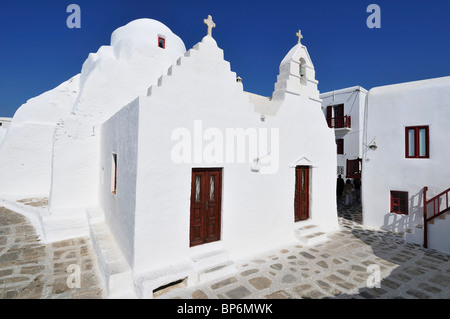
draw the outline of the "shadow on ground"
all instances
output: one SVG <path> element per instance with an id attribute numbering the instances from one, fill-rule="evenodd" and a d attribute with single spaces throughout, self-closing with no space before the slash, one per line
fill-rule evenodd
<path id="1" fill-rule="evenodd" d="M 338 203 L 338 214 L 342 228 L 349 231 L 358 239 L 370 246 L 376 258 L 376 264 L 372 266 L 368 264 L 367 287 L 359 289 L 358 294 L 335 296 L 339 298 L 368 298 L 391 299 L 395 298 L 408 299 L 414 298 L 421 299 L 450 299 L 450 256 L 431 249 L 427 249 L 415 244 L 408 243 L 403 239 L 403 235 L 377 229 L 369 229 L 362 226 L 362 206 L 358 203 L 348 206 Z"/>

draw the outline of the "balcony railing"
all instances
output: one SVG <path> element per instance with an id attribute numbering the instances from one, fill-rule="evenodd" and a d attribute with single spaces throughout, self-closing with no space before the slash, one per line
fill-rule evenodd
<path id="1" fill-rule="evenodd" d="M 346 128 L 350 129 L 351 127 L 351 116 L 340 116 L 342 117 L 328 118 L 327 119 L 328 127 L 337 129 L 338 128 Z"/>

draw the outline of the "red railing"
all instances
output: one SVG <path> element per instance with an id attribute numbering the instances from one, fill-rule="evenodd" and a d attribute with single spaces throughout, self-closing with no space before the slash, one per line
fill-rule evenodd
<path id="1" fill-rule="evenodd" d="M 327 117 L 327 122 L 329 127 L 332 128 L 351 128 L 351 116 L 340 116 L 342 117 L 328 118 Z"/>
<path id="2" fill-rule="evenodd" d="M 424 195 L 423 193 L 424 206 L 423 210 L 424 214 L 424 247 L 427 248 L 428 244 L 428 231 L 427 226 L 430 221 L 444 214 L 450 210 L 449 203 L 449 198 L 450 188 L 444 191 L 439 194 L 428 200 L 427 201 L 427 196 L 428 187 L 424 187 Z M 428 216 L 429 210 L 428 208 L 431 203 L 432 213 Z"/>

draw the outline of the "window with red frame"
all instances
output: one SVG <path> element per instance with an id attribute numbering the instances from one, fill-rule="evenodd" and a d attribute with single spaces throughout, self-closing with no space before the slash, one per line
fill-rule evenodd
<path id="1" fill-rule="evenodd" d="M 163 48 L 161 49 L 165 49 L 165 38 L 161 37 L 158 37 L 158 47 Z"/>
<path id="2" fill-rule="evenodd" d="M 408 215 L 408 192 L 400 191 L 391 191 L 390 194 L 390 199 L 391 203 L 390 212 L 392 213 Z"/>
<path id="3" fill-rule="evenodd" d="M 405 158 L 429 158 L 429 126 L 416 126 L 412 127 L 405 127 Z"/>
<path id="4" fill-rule="evenodd" d="M 337 154 L 339 154 L 343 155 L 344 153 L 344 139 L 338 139 L 336 140 L 337 148 Z"/>

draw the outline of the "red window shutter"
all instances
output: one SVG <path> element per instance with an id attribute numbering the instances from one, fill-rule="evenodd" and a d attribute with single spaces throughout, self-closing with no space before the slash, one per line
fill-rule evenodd
<path id="1" fill-rule="evenodd" d="M 409 199 L 408 192 L 400 191 L 392 191 L 390 192 L 391 200 L 391 205 L 390 212 L 393 213 L 408 215 L 408 201 Z"/>

